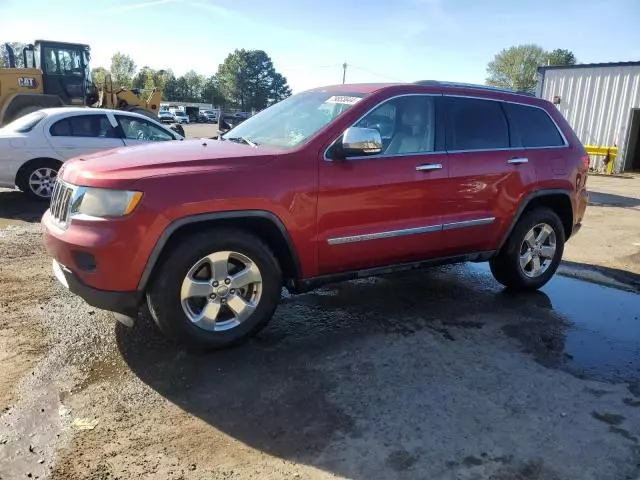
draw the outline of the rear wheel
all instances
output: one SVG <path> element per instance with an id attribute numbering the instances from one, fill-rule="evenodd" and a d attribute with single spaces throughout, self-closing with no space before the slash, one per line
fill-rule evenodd
<path id="1" fill-rule="evenodd" d="M 556 213 L 546 208 L 541 208 L 525 213 L 520 219 L 500 252 L 490 262 L 491 270 L 496 280 L 507 287 L 517 290 L 535 290 L 540 288 L 548 282 L 557 270 L 563 254 L 565 239 L 564 228 L 560 219 Z"/>
<path id="2" fill-rule="evenodd" d="M 40 160 L 34 160 L 29 162 L 22 167 L 18 173 L 16 183 L 20 190 L 32 198 L 45 201 L 50 200 L 61 164 L 61 162 L 51 159 L 42 159 Z"/>
<path id="3" fill-rule="evenodd" d="M 171 252 L 158 271 L 147 293 L 149 309 L 155 322 L 164 334 L 170 338 L 189 346 L 204 349 L 217 349 L 237 345 L 244 342 L 266 325 L 275 311 L 280 297 L 282 278 L 279 265 L 269 248 L 256 237 L 241 231 L 228 229 L 215 229 L 192 237 L 181 243 L 178 248 Z"/>

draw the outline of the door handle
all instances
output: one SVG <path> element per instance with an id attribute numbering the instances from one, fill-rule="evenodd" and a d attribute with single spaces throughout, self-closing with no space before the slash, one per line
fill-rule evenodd
<path id="1" fill-rule="evenodd" d="M 515 158 L 508 160 L 508 162 L 506 163 L 513 164 L 521 164 L 528 163 L 528 158 L 520 157 L 522 158 Z"/>
<path id="2" fill-rule="evenodd" d="M 422 165 L 416 166 L 416 171 L 425 171 L 438 170 L 443 168 L 443 164 L 424 164 Z"/>

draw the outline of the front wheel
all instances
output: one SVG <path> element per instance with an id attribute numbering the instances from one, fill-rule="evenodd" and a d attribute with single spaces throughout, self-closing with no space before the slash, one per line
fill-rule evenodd
<path id="1" fill-rule="evenodd" d="M 269 248 L 257 237 L 241 231 L 229 229 L 214 229 L 194 236 L 180 243 L 178 247 L 170 253 L 159 269 L 147 293 L 149 309 L 156 324 L 166 336 L 188 346 L 204 349 L 219 349 L 243 343 L 265 326 L 273 314 L 279 301 L 282 284 L 282 277 L 279 265 Z"/>
<path id="2" fill-rule="evenodd" d="M 500 252 L 490 262 L 491 271 L 497 281 L 509 288 L 523 291 L 539 289 L 548 282 L 557 270 L 563 254 L 565 239 L 564 227 L 558 215 L 550 209 L 541 208 L 525 213 L 519 220 Z"/>

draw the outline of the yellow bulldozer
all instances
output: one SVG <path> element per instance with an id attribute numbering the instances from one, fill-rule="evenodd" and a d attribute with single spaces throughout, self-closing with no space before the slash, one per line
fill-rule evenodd
<path id="1" fill-rule="evenodd" d="M 138 89 L 114 88 L 110 76 L 106 77 L 102 85 L 97 85 L 92 81 L 90 63 L 90 46 L 82 44 L 38 40 L 23 48 L 20 53 L 24 67 L 17 68 L 16 55 L 10 45 L 6 44 L 8 68 L 0 68 L 0 127 L 28 113 L 44 108 L 63 106 L 82 106 L 118 109 L 140 113 L 157 119 L 162 93 L 156 89 L 145 91 Z"/>

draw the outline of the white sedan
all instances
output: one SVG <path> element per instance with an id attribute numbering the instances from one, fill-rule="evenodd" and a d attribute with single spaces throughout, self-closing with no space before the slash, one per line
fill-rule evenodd
<path id="1" fill-rule="evenodd" d="M 40 199 L 50 199 L 58 171 L 64 161 L 76 156 L 119 147 L 137 145 L 148 142 L 159 141 L 182 140 L 182 136 L 156 121 L 137 113 L 103 109 L 94 109 L 82 107 L 65 107 L 39 110 L 19 118 L 0 129 L 0 187 L 12 188 L 16 186 L 30 196 Z"/>

